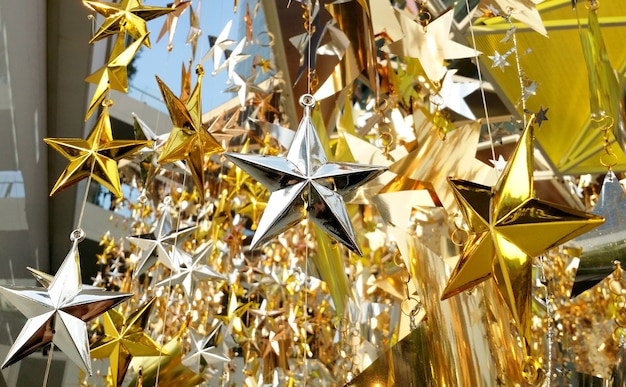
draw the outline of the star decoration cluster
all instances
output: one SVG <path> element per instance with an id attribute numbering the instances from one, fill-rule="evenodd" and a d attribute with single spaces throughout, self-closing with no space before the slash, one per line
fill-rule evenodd
<path id="1" fill-rule="evenodd" d="M 90 44 L 108 46 L 107 58 L 95 72 L 79 76 L 92 85 L 81 115 L 92 129 L 85 138 L 45 138 L 45 142 L 69 162 L 49 194 L 58 194 L 82 180 L 88 180 L 85 198 L 111 193 L 111 230 L 101 237 L 99 254 L 93 257 L 98 271 L 84 274 L 90 284 L 81 284 L 78 236 L 55 276 L 28 268 L 42 287 L 0 286 L 0 298 L 25 315 L 26 322 L 15 338 L 2 367 L 16 373 L 22 359 L 42 351 L 52 360 L 61 351 L 82 370 L 79 385 L 210 385 L 279 386 L 398 385 L 433 381 L 438 385 L 541 385 L 577 385 L 586 373 L 620 381 L 625 327 L 623 297 L 623 174 L 614 142 L 619 141 L 620 124 L 592 116 L 604 128 L 578 140 L 588 146 L 581 157 L 593 165 L 597 148 L 605 152 L 596 163 L 606 175 L 603 183 L 595 176 L 549 175 L 553 167 L 534 138 L 546 132 L 567 138 L 547 80 L 532 72 L 529 63 L 549 53 L 528 46 L 527 36 L 548 34 L 540 18 L 559 11 L 563 1 L 482 0 L 473 8 L 460 3 L 444 10 L 431 2 L 383 0 L 293 1 L 268 5 L 258 0 L 235 1 L 220 9 L 216 2 L 178 0 L 163 6 L 144 5 L 140 0 L 109 2 L 85 0 L 81 3 L 96 17 Z M 156 120 L 139 111 L 126 118 L 134 133 L 117 131 L 116 92 L 133 92 L 136 68 L 161 91 L 155 97 L 164 115 Z M 601 105 L 617 118 L 614 86 L 623 83 L 601 54 L 586 63 L 603 71 L 590 72 L 592 110 Z M 572 2 L 578 14 L 590 12 L 587 54 L 602 46 L 596 33 L 606 20 Z M 146 49 L 162 50 L 168 62 L 137 66 Z M 500 76 L 515 81 L 504 100 L 495 81 Z M 233 100 L 216 108 L 212 93 L 227 93 Z"/>

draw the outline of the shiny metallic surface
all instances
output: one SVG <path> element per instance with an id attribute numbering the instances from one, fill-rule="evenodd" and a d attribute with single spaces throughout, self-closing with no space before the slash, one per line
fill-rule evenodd
<path id="1" fill-rule="evenodd" d="M 448 285 L 443 293 L 443 299 L 469 289 L 488 277 L 489 269 L 518 327 L 528 351 L 531 342 L 532 258 L 546 250 L 591 230 L 605 222 L 602 217 L 542 201 L 534 198 L 533 177 L 534 164 L 533 153 L 534 147 L 533 120 L 532 118 L 523 133 L 513 154 L 490 195 L 489 188 L 465 181 L 451 180 L 457 202 L 472 235 L 469 243 L 465 244 L 461 257 L 450 278 Z"/>
<path id="2" fill-rule="evenodd" d="M 2 366 L 4 368 L 22 359 L 37 350 L 52 342 L 66 354 L 70 360 L 87 372 L 91 374 L 91 364 L 89 354 L 89 342 L 86 323 L 129 298 L 131 294 L 98 290 L 91 287 L 83 287 L 81 283 L 80 260 L 78 249 L 78 242 L 74 242 L 63 263 L 47 288 L 5 286 L 0 288 L 0 294 L 29 319 L 11 347 Z"/>
<path id="3" fill-rule="evenodd" d="M 103 110 L 91 132 L 85 140 L 78 138 L 44 138 L 45 142 L 70 162 L 56 182 L 50 193 L 51 196 L 89 176 L 111 191 L 117 197 L 123 197 L 122 193 L 117 162 L 123 158 L 130 156 L 140 149 L 149 145 L 151 141 L 129 140 L 113 140 L 110 118 L 108 108 L 104 105 Z"/>
<path id="4" fill-rule="evenodd" d="M 203 125 L 202 120 L 201 87 L 204 71 L 202 67 L 197 66 L 198 80 L 188 100 L 184 102 L 177 98 L 173 93 L 158 76 L 156 78 L 173 124 L 173 128 L 158 157 L 158 164 L 165 164 L 184 160 L 191 173 L 194 183 L 200 192 L 204 192 L 205 184 L 204 168 L 206 160 L 206 156 L 224 151 L 222 147 Z M 200 199 L 204 203 L 204 195 L 200 195 Z"/>
<path id="5" fill-rule="evenodd" d="M 582 254 L 572 290 L 572 298 L 591 288 L 615 271 L 614 261 L 619 261 L 622 267 L 626 267 L 626 194 L 614 172 L 610 171 L 605 176 L 598 201 L 592 213 L 607 219 L 604 224 L 574 240 L 572 243 L 582 248 Z"/>
<path id="6" fill-rule="evenodd" d="M 104 334 L 96 342 L 92 344 L 90 354 L 93 359 L 109 358 L 112 375 L 117 385 L 121 385 L 133 357 L 156 356 L 168 354 L 144 331 L 148 325 L 155 298 L 152 298 L 127 317 L 117 310 L 113 309 L 106 313 L 103 318 Z"/>
<path id="7" fill-rule="evenodd" d="M 295 225 L 306 216 L 324 231 L 356 253 L 362 255 L 342 196 L 369 182 L 385 171 L 384 167 L 347 163 L 333 163 L 328 160 L 310 117 L 308 106 L 285 158 L 270 156 L 247 155 L 232 153 L 224 153 L 226 158 L 248 173 L 272 192 L 251 244 L 252 249 L 256 247 Z"/>

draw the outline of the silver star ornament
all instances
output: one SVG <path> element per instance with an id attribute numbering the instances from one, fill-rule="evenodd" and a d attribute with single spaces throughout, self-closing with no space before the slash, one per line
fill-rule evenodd
<path id="1" fill-rule="evenodd" d="M 183 289 L 188 300 L 192 298 L 195 291 L 197 282 L 204 280 L 226 280 L 227 278 L 207 265 L 207 260 L 213 248 L 212 243 L 202 248 L 196 255 L 192 256 L 183 251 L 180 251 L 180 261 L 174 269 L 170 277 L 163 280 L 156 284 L 156 286 L 180 285 Z"/>
<path id="2" fill-rule="evenodd" d="M 319 227 L 357 254 L 362 255 L 342 196 L 354 191 L 359 187 L 374 179 L 385 171 L 386 167 L 349 163 L 329 162 L 311 119 L 311 110 L 315 105 L 315 99 L 310 95 L 305 95 L 299 100 L 304 108 L 304 114 L 286 157 L 224 153 L 225 157 L 269 189 L 271 194 L 252 241 L 250 248 L 254 248 L 294 226 L 307 216 Z"/>
<path id="3" fill-rule="evenodd" d="M 0 294 L 20 311 L 28 319 L 9 351 L 1 368 L 8 367 L 48 344 L 52 343 L 64 352 L 69 359 L 91 375 L 91 366 L 88 335 L 86 323 L 129 298 L 132 294 L 106 291 L 82 284 L 78 246 L 79 239 L 75 239 L 68 254 L 54 277 L 33 273 L 46 287 L 30 287 L 4 286 L 0 287 Z"/>
<path id="4" fill-rule="evenodd" d="M 156 263 L 152 258 L 156 255 L 157 260 L 170 269 L 173 269 L 177 264 L 180 258 L 180 250 L 175 247 L 177 241 L 182 239 L 185 234 L 195 229 L 195 227 L 190 227 L 174 230 L 172 229 L 171 218 L 168 208 L 165 208 L 161 216 L 156 222 L 153 231 L 143 234 L 125 237 L 129 242 L 135 245 L 142 250 L 141 256 L 135 266 L 132 277 L 136 277 L 144 272 Z"/>
<path id="5" fill-rule="evenodd" d="M 221 323 L 207 336 L 205 337 L 193 329 L 189 329 L 191 342 L 191 349 L 187 355 L 182 360 L 182 364 L 189 368 L 195 372 L 200 373 L 202 368 L 202 364 L 207 365 L 228 362 L 232 359 L 226 354 L 227 350 L 223 344 L 223 342 L 216 346 L 217 333 L 220 331 Z"/>

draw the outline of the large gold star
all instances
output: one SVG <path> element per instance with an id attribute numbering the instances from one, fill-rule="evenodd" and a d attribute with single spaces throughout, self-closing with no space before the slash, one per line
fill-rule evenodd
<path id="1" fill-rule="evenodd" d="M 519 327 L 520 333 L 528 346 L 530 342 L 532 287 L 532 258 L 555 246 L 561 244 L 598 226 L 605 220 L 601 217 L 534 198 L 533 179 L 533 131 L 534 115 L 521 137 L 516 148 L 505 169 L 493 188 L 463 180 L 450 179 L 454 194 L 472 235 L 467 243 L 442 295 L 442 300 L 472 287 L 492 276 Z"/>
<path id="2" fill-rule="evenodd" d="M 147 34 L 126 47 L 124 43 L 125 40 L 123 36 L 118 36 L 111 52 L 110 58 L 108 63 L 97 71 L 86 78 L 85 81 L 96 84 L 97 86 L 86 115 L 86 120 L 104 99 L 107 92 L 111 89 L 126 93 L 128 92 L 128 84 L 127 67 L 130 63 L 143 43 L 147 38 Z"/>
<path id="3" fill-rule="evenodd" d="M 92 43 L 112 35 L 119 34 L 126 32 L 134 39 L 139 39 L 148 33 L 146 22 L 153 19 L 174 11 L 174 8 L 164 7 L 143 6 L 140 0 L 123 0 L 118 3 L 107 3 L 96 1 L 90 1 L 84 0 L 83 4 L 89 8 L 105 17 L 105 19 L 100 28 L 94 35 L 89 43 Z M 150 42 L 148 38 L 143 43 L 150 48 Z"/>
<path id="4" fill-rule="evenodd" d="M 140 140 L 113 140 L 110 119 L 107 106 L 104 106 L 101 115 L 86 140 L 77 138 L 45 138 L 44 141 L 70 161 L 50 192 L 51 196 L 64 189 L 91 175 L 94 179 L 111 191 L 116 197 L 122 197 L 117 161 L 131 155 L 143 147 L 147 146 L 152 142 Z"/>
<path id="5" fill-rule="evenodd" d="M 160 88 L 173 124 L 173 128 L 158 158 L 158 163 L 165 164 L 185 159 L 187 166 L 190 170 L 195 184 L 199 192 L 204 192 L 205 179 L 204 172 L 205 156 L 224 151 L 221 146 L 202 124 L 201 99 L 201 82 L 204 72 L 202 66 L 198 66 L 197 70 L 198 76 L 198 81 L 186 104 L 179 100 L 158 76 L 156 78 Z M 204 194 L 199 196 L 204 202 Z"/>
<path id="6" fill-rule="evenodd" d="M 117 385 L 121 385 L 133 357 L 168 355 L 165 351 L 151 338 L 144 331 L 148 323 L 154 302 L 154 297 L 127 318 L 114 308 L 105 314 L 103 319 L 104 335 L 91 346 L 90 354 L 92 358 L 109 358 L 112 376 Z"/>

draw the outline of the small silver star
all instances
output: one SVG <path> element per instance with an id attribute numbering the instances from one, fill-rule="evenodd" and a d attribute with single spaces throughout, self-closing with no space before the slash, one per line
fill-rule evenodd
<path id="1" fill-rule="evenodd" d="M 191 350 L 182 360 L 182 364 L 191 369 L 196 373 L 200 373 L 202 368 L 207 365 L 221 363 L 231 361 L 230 357 L 226 354 L 227 350 L 223 344 L 223 342 L 216 346 L 217 333 L 221 330 L 219 325 L 206 338 L 193 329 L 189 329 L 191 341 Z"/>
<path id="2" fill-rule="evenodd" d="M 510 66 L 506 59 L 508 56 L 508 52 L 502 55 L 496 50 L 495 49 L 494 55 L 489 57 L 493 62 L 491 68 L 499 67 L 503 72 L 505 67 L 506 66 Z"/>
<path id="3" fill-rule="evenodd" d="M 497 159 L 498 160 L 489 159 L 489 160 L 494 166 L 497 172 L 499 173 L 503 171 L 505 167 L 507 162 L 506 161 L 503 157 L 502 155 L 499 155 Z"/>
<path id="4" fill-rule="evenodd" d="M 527 100 L 530 96 L 536 95 L 536 93 L 538 85 L 536 81 L 532 81 L 528 86 L 524 86 L 523 91 L 522 98 L 523 100 Z"/>
<path id="5" fill-rule="evenodd" d="M 203 248 L 193 257 L 180 249 L 178 263 L 170 277 L 163 280 L 156 284 L 156 286 L 174 285 L 178 284 L 182 286 L 188 299 L 192 298 L 196 288 L 196 283 L 202 280 L 209 279 L 226 280 L 227 278 L 214 270 L 209 266 L 205 264 L 212 250 L 212 243 Z"/>
<path id="6" fill-rule="evenodd" d="M 512 27 L 508 29 L 505 36 L 500 42 L 505 43 L 509 41 L 513 36 L 516 31 L 516 27 L 514 26 L 510 26 Z"/>

